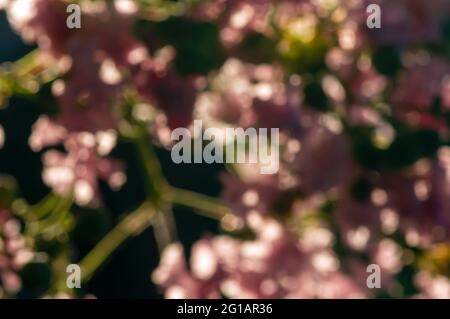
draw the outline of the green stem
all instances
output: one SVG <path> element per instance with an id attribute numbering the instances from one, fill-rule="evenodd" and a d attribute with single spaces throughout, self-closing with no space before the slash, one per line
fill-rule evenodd
<path id="1" fill-rule="evenodd" d="M 158 206 L 163 205 L 162 211 L 166 211 L 167 203 L 172 204 L 176 204 L 192 208 L 207 217 L 220 220 L 226 215 L 230 213 L 229 208 L 225 205 L 214 199 L 208 196 L 186 190 L 175 188 L 170 186 L 162 174 L 162 169 L 151 142 L 147 139 L 145 134 L 142 132 L 136 140 L 139 158 L 140 158 L 147 178 L 146 183 L 149 188 L 149 197 L 153 198 L 156 197 L 159 203 Z"/>
<path id="2" fill-rule="evenodd" d="M 90 279 L 93 274 L 98 267 L 103 264 L 106 260 L 125 240 L 131 236 L 135 236 L 151 225 L 156 212 L 152 204 L 148 202 L 144 202 L 137 210 L 129 214 L 94 247 L 84 258 L 81 262 L 80 265 L 82 272 L 80 281 L 85 282 Z"/>
<path id="3" fill-rule="evenodd" d="M 158 211 L 155 218 L 154 229 L 154 233 L 160 252 L 169 244 L 176 241 L 176 227 L 172 211 L 171 210 L 171 203 L 165 200 L 164 195 L 170 191 L 170 187 L 162 172 L 162 168 L 152 144 L 145 132 L 145 128 L 137 127 L 138 132 L 135 142 L 139 159 L 140 159 L 143 170 L 144 182 L 147 189 L 147 197 L 155 206 Z"/>
<path id="4" fill-rule="evenodd" d="M 168 196 L 167 200 L 172 202 L 172 203 L 191 208 L 199 212 L 200 214 L 213 219 L 220 220 L 226 215 L 231 213 L 231 211 L 226 205 L 215 199 L 208 196 L 187 190 L 175 188 L 172 188 Z"/>
<path id="5" fill-rule="evenodd" d="M 137 149 L 138 156 L 141 162 L 142 167 L 144 171 L 145 183 L 148 188 L 147 192 L 149 198 L 156 199 L 158 202 L 161 198 L 160 194 L 163 194 L 169 190 L 169 186 L 165 178 L 162 173 L 162 169 L 151 143 L 146 137 L 145 132 L 139 132 L 138 136 L 135 140 L 135 144 Z"/>
<path id="6" fill-rule="evenodd" d="M 167 212 L 158 211 L 155 216 L 155 220 L 153 224 L 154 235 L 156 240 L 159 252 L 162 253 L 167 246 L 171 243 L 176 242 L 176 231 L 172 222 L 172 214 L 167 214 L 170 212 L 166 211 Z"/>
<path id="7" fill-rule="evenodd" d="M 163 176 L 161 166 L 151 144 L 147 139 L 143 132 L 139 132 L 138 136 L 134 140 L 139 158 L 143 168 L 145 179 L 145 184 L 148 189 L 148 199 L 134 212 L 128 215 L 96 245 L 88 255 L 81 261 L 80 266 L 82 270 L 81 280 L 84 282 L 88 281 L 94 273 L 106 260 L 128 237 L 136 235 L 146 228 L 153 224 L 155 227 L 155 235 L 160 249 L 164 248 L 167 244 L 175 240 L 175 227 L 173 217 L 171 215 L 171 205 L 176 204 L 189 207 L 207 217 L 220 220 L 226 215 L 230 213 L 228 207 L 216 200 L 207 196 L 190 191 L 171 187 Z M 56 286 L 61 290 L 66 290 L 64 283 L 60 283 Z"/>
<path id="8" fill-rule="evenodd" d="M 28 75 L 36 76 L 45 71 L 47 67 L 45 66 L 44 62 L 41 57 L 39 50 L 34 50 L 29 53 L 15 62 L 14 63 L 13 72 L 16 77 L 20 78 L 24 76 L 30 76 Z"/>

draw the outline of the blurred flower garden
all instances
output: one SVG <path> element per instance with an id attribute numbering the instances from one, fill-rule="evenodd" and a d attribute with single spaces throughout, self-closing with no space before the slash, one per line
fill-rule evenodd
<path id="1" fill-rule="evenodd" d="M 112 296 L 95 288 L 104 273 L 102 283 L 144 274 L 130 281 L 148 284 L 152 293 L 124 296 L 183 298 L 450 298 L 450 0 L 79 0 L 1 0 L 0 71 L 0 298 L 99 298 Z M 191 164 L 176 168 L 169 158 L 172 129 L 191 126 L 193 119 L 201 119 L 207 127 L 280 128 L 280 170 L 274 175 L 261 175 L 257 164 L 200 165 Z M 122 250 L 134 245 L 140 247 L 130 260 L 137 267 L 145 261 L 146 269 L 140 272 L 130 267 L 107 272 L 113 259 L 128 259 Z M 81 289 L 69 289 L 66 284 L 67 264 L 81 265 Z M 67 28 L 67 7 L 71 2 L 81 5 L 81 29 Z M 368 29 L 366 7 L 373 3 L 381 6 L 381 29 Z M 370 263 L 381 268 L 381 288 L 370 289 L 366 283 Z M 22 43 L 13 60 L 2 56 L 13 44 Z M 118 284 L 107 288 L 121 290 Z"/>

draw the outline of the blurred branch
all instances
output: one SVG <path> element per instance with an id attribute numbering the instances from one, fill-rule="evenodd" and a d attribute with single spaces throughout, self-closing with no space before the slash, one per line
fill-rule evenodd
<path id="1" fill-rule="evenodd" d="M 170 210 L 165 211 L 158 211 L 155 216 L 153 226 L 155 238 L 157 243 L 159 252 L 162 253 L 167 246 L 172 243 L 176 241 L 176 229 L 173 214 Z"/>
<path id="2" fill-rule="evenodd" d="M 138 157 L 141 163 L 143 170 L 145 181 L 146 186 L 148 187 L 147 191 L 148 197 L 149 197 L 156 201 L 157 207 L 162 203 L 157 203 L 162 200 L 162 195 L 169 191 L 170 187 L 163 174 L 162 169 L 154 149 L 151 142 L 148 138 L 143 128 L 140 128 L 140 132 L 138 132 L 137 136 L 134 140 L 136 146 Z"/>
<path id="3" fill-rule="evenodd" d="M 82 270 L 81 281 L 86 283 L 94 273 L 119 246 L 128 238 L 136 235 L 151 225 L 155 226 L 155 235 L 160 251 L 168 244 L 175 241 L 176 234 L 175 224 L 171 209 L 172 203 L 192 208 L 207 217 L 219 220 L 231 212 L 227 206 L 214 199 L 207 196 L 190 191 L 171 187 L 163 175 L 162 169 L 152 144 L 142 127 L 135 127 L 136 131 L 132 139 L 136 147 L 137 154 L 142 166 L 145 186 L 147 187 L 147 200 L 135 211 L 126 216 L 118 225 L 105 236 L 81 262 L 80 266 Z M 55 286 L 61 290 L 67 290 L 65 283 L 60 282 Z"/>
<path id="4" fill-rule="evenodd" d="M 156 211 L 153 205 L 146 201 L 135 211 L 129 214 L 112 230 L 88 253 L 80 263 L 80 266 L 82 270 L 81 281 L 85 282 L 89 280 L 98 267 L 102 265 L 106 260 L 125 240 L 132 236 L 136 236 L 152 224 Z M 65 283 L 61 283 L 57 286 L 65 287 Z"/>
<path id="5" fill-rule="evenodd" d="M 58 72 L 47 63 L 42 57 L 38 50 L 34 50 L 13 63 L 7 62 L 0 64 L 0 106 L 7 103 L 9 98 L 14 95 L 18 95 L 33 101 L 39 100 L 37 94 L 42 85 L 55 79 Z"/>
<path id="6" fill-rule="evenodd" d="M 199 0 L 182 0 L 178 1 L 156 0 L 138 0 L 139 8 L 138 14 L 139 18 L 143 19 L 154 20 L 161 20 L 171 16 L 179 16 L 185 13 L 189 8 L 193 6 L 199 2 Z"/>
<path id="7" fill-rule="evenodd" d="M 30 230 L 34 231 L 34 235 L 45 235 L 46 237 L 53 238 L 69 231 L 72 225 L 73 220 L 70 211 L 73 201 L 72 197 L 57 197 L 57 200 L 53 207 L 52 207 L 49 215 L 42 219 L 36 219 L 34 220 L 30 219 Z"/>
<path id="8" fill-rule="evenodd" d="M 172 203 L 191 208 L 198 211 L 202 215 L 214 219 L 220 220 L 226 215 L 231 213 L 231 210 L 226 205 L 215 199 L 211 197 L 201 194 L 187 190 L 176 188 L 172 188 L 170 193 L 168 193 L 167 197 Z"/>
<path id="9" fill-rule="evenodd" d="M 35 50 L 30 52 L 15 62 L 14 61 L 13 66 L 14 74 L 18 77 L 29 75 L 38 75 L 45 71 L 48 66 L 44 64 L 40 54 L 38 50 Z"/>
<path id="10" fill-rule="evenodd" d="M 134 141 L 137 149 L 137 154 L 143 169 L 144 182 L 147 189 L 147 197 L 155 206 L 158 211 L 155 218 L 154 229 L 154 233 L 159 249 L 161 253 L 168 244 L 176 241 L 176 227 L 172 211 L 171 210 L 171 203 L 165 200 L 164 195 L 165 194 L 170 191 L 170 187 L 162 171 L 162 168 L 152 144 L 147 135 L 143 127 L 137 126 L 138 133 Z"/>
<path id="11" fill-rule="evenodd" d="M 228 207 L 215 199 L 208 196 L 191 191 L 172 187 L 169 185 L 162 173 L 162 169 L 151 142 L 147 139 L 145 134 L 143 132 L 137 140 L 137 145 L 139 154 L 148 179 L 146 183 L 149 185 L 151 192 L 148 196 L 152 197 L 156 197 L 159 202 L 159 205 L 165 205 L 164 203 L 176 204 L 192 208 L 207 217 L 219 220 L 231 212 Z"/>
<path id="12" fill-rule="evenodd" d="M 79 264 L 81 269 L 81 282 L 85 283 L 90 280 L 90 279 L 98 268 L 103 265 L 106 261 L 124 241 L 131 237 L 136 236 L 154 223 L 157 211 L 152 203 L 146 200 L 139 208 L 127 215 L 81 260 Z M 70 290 L 65 283 L 66 276 L 59 276 L 52 288 L 47 294 L 52 295 L 52 293 L 62 292 L 66 292 Z"/>

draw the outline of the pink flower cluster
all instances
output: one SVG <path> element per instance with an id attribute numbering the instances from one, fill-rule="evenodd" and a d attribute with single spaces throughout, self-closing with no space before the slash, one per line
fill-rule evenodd
<path id="1" fill-rule="evenodd" d="M 34 125 L 29 145 L 36 151 L 45 150 L 43 179 L 58 195 L 72 194 L 79 205 L 97 205 L 101 203 L 98 180 L 103 179 L 113 188 L 120 187 L 126 180 L 121 163 L 108 157 L 116 143 L 119 128 L 127 114 L 137 110 L 136 119 L 148 118 L 155 105 L 158 115 L 152 128 L 159 139 L 173 128 L 189 126 L 193 117 L 203 120 L 208 127 L 280 128 L 280 170 L 274 175 L 259 175 L 258 164 L 233 165 L 232 173 L 223 173 L 221 198 L 233 212 L 222 220 L 223 227 L 232 234 L 201 239 L 192 248 L 188 266 L 182 244 L 173 244 L 162 254 L 160 265 L 153 274 L 153 281 L 162 288 L 167 298 L 344 298 L 371 297 L 377 293 L 366 286 L 366 264 L 377 263 L 382 271 L 383 291 L 395 297 L 405 297 L 397 276 L 407 267 L 414 267 L 413 281 L 420 297 L 450 297 L 448 273 L 421 269 L 425 253 L 443 244 L 450 251 L 450 156 L 448 129 L 450 114 L 450 65 L 444 25 L 450 13 L 449 0 L 353 0 L 331 1 L 285 0 L 204 0 L 189 8 L 181 18 L 194 23 L 205 22 L 216 23 L 220 45 L 226 53 L 225 63 L 205 75 L 191 74 L 183 76 L 178 73 L 176 44 L 150 50 L 132 32 L 139 8 L 135 1 L 81 1 L 82 29 L 67 29 L 64 2 L 56 0 L 7 0 L 5 5 L 11 25 L 27 40 L 38 43 L 41 52 L 56 66 L 59 78 L 52 83 L 52 92 L 59 106 L 59 113 L 53 117 L 43 116 Z M 241 45 L 253 34 L 259 34 L 275 53 L 265 62 L 244 58 Z M 366 24 L 366 7 L 373 2 L 382 8 L 382 29 L 369 29 Z M 125 100 L 132 91 L 137 106 L 130 112 Z M 46 148 L 63 144 L 65 153 Z M 250 240 L 240 239 L 246 231 L 255 237 Z"/>
<path id="2" fill-rule="evenodd" d="M 116 134 L 115 130 L 99 131 L 95 133 L 87 132 L 69 133 L 65 128 L 54 123 L 47 116 L 42 116 L 37 122 L 34 127 L 33 133 L 30 138 L 31 148 L 38 151 L 47 146 L 64 143 L 67 154 L 56 150 L 49 150 L 44 154 L 43 161 L 44 165 L 43 180 L 48 185 L 58 194 L 62 196 L 73 193 L 75 201 L 80 205 L 99 204 L 99 194 L 97 177 L 107 181 L 111 189 L 117 189 L 124 184 L 126 177 L 123 172 L 122 163 L 116 160 L 104 158 L 116 144 Z"/>
<path id="3" fill-rule="evenodd" d="M 256 240 L 241 241 L 225 236 L 201 239 L 192 248 L 189 269 L 184 260 L 183 248 L 179 243 L 168 247 L 162 256 L 161 264 L 153 274 L 153 280 L 164 288 L 167 298 L 216 298 L 223 295 L 229 298 L 359 298 L 365 295 L 364 289 L 338 270 L 338 261 L 326 245 L 332 235 L 325 230 L 318 230 L 313 234 L 307 234 L 302 241 L 292 237 L 286 232 L 282 225 L 273 220 L 254 217 L 253 226 L 256 233 Z"/>
<path id="4" fill-rule="evenodd" d="M 168 127 L 177 127 L 189 124 L 195 97 L 194 85 L 184 82 L 170 67 L 170 56 L 164 55 L 151 59 L 144 45 L 131 34 L 136 9 L 131 2 L 125 3 L 118 1 L 82 2 L 82 29 L 69 29 L 66 25 L 66 4 L 57 0 L 13 0 L 5 4 L 11 26 L 18 30 L 25 40 L 38 43 L 41 54 L 52 60 L 57 67 L 61 77 L 52 83 L 52 92 L 59 106 L 59 113 L 51 118 L 43 116 L 36 123 L 29 143 L 34 150 L 39 151 L 50 146 L 64 144 L 67 155 L 56 151 L 48 151 L 44 156 L 44 167 L 43 179 L 54 191 L 62 195 L 72 194 L 79 205 L 97 205 L 100 201 L 97 179 L 104 179 L 114 188 L 120 187 L 125 181 L 125 176 L 122 171 L 123 165 L 106 157 L 115 146 L 117 125 L 120 119 L 120 106 L 126 85 L 133 85 L 144 100 L 153 104 L 165 111 Z M 182 100 L 178 95 L 173 95 L 174 90 L 183 95 Z"/>
<path id="5" fill-rule="evenodd" d="M 427 52 L 420 52 L 410 58 L 407 68 L 398 80 L 397 86 L 392 96 L 393 111 L 400 117 L 404 117 L 408 122 L 422 127 L 441 131 L 448 134 L 446 124 L 442 117 L 434 116 L 431 114 L 431 109 L 436 99 L 440 98 L 442 102 L 442 112 L 448 114 L 449 109 L 448 98 L 448 77 L 450 73 L 450 64 L 448 60 L 443 58 L 430 56 Z"/>
<path id="6" fill-rule="evenodd" d="M 443 1 L 378 1 L 386 18 L 380 31 L 366 28 L 366 1 L 346 1 L 334 8 L 326 8 L 308 1 L 204 1 L 192 12 L 195 18 L 221 21 L 221 35 L 225 45 L 238 45 L 248 33 L 259 32 L 273 38 L 273 25 L 287 34 L 279 43 L 281 53 L 290 42 L 300 41 L 307 47 L 324 17 L 338 22 L 335 34 L 339 43 L 330 45 L 324 57 L 329 73 L 321 76 L 318 85 L 331 106 L 324 113 L 312 109 L 306 91 L 311 82 L 310 74 L 290 74 L 277 64 L 250 64 L 234 58 L 227 60 L 222 68 L 210 78 L 208 88 L 198 97 L 195 113 L 212 127 L 277 127 L 281 129 L 281 165 L 279 173 L 272 176 L 259 175 L 253 165 L 235 165 L 236 175 L 222 175 L 222 198 L 237 216 L 224 224 L 234 230 L 249 228 L 257 234 L 254 241 L 241 241 L 225 236 L 202 239 L 192 248 L 190 268 L 185 265 L 182 247 L 177 244 L 167 249 L 153 279 L 163 287 L 167 297 L 217 297 L 221 295 L 236 298 L 291 297 L 342 297 L 373 296 L 374 291 L 367 291 L 365 264 L 356 257 L 341 258 L 335 271 L 324 274 L 314 268 L 313 255 L 301 247 L 307 240 L 293 224 L 298 223 L 310 232 L 324 226 L 323 221 L 309 226 L 308 219 L 321 219 L 320 215 L 327 203 L 333 203 L 330 222 L 324 227 L 336 231 L 349 251 L 367 255 L 369 262 L 381 265 L 383 287 L 394 296 L 401 296 L 395 276 L 418 257 L 409 249 L 433 249 L 437 244 L 450 242 L 449 203 L 450 198 L 449 149 L 442 145 L 431 158 L 423 158 L 401 169 L 371 170 L 361 165 L 354 157 L 353 140 L 347 129 L 362 127 L 372 131 L 370 143 L 383 152 L 391 147 L 396 138 L 395 121 L 400 120 L 413 128 L 436 131 L 443 140 L 447 139 L 447 124 L 443 115 L 447 114 L 448 103 L 449 61 L 441 55 L 410 47 L 419 43 L 439 41 L 442 37 L 441 25 L 449 8 Z M 391 78 L 379 72 L 366 50 L 369 46 L 375 50 L 384 45 L 403 45 L 402 70 Z M 418 289 L 423 291 L 420 297 L 448 297 L 448 283 L 440 277 L 427 272 L 418 274 L 415 282 Z M 265 226 L 254 227 L 255 218 L 278 234 L 268 240 L 264 233 Z M 433 114 L 433 105 L 441 101 L 441 114 Z M 406 241 L 402 245 L 392 238 L 398 234 Z M 434 288 L 435 280 L 441 283 L 440 291 L 431 293 Z M 275 216 L 287 222 L 279 224 L 267 216 Z M 302 31 L 310 26 L 311 35 Z M 311 18 L 311 12 L 322 18 Z"/>
<path id="7" fill-rule="evenodd" d="M 22 267 L 32 260 L 34 253 L 29 249 L 24 237 L 21 232 L 21 226 L 18 220 L 13 217 L 8 211 L 0 209 L 0 297 L 6 297 L 15 295 L 21 288 L 22 282 L 18 274 Z"/>

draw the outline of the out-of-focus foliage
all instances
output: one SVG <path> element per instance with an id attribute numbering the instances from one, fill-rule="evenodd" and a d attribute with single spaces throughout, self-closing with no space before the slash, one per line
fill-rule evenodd
<path id="1" fill-rule="evenodd" d="M 115 1 L 1 0 L 11 27 L 28 43 L 37 45 L 36 50 L 15 62 L 0 66 L 0 105 L 7 108 L 9 99 L 23 97 L 39 106 L 41 114 L 32 126 L 28 146 L 42 155 L 42 180 L 52 191 L 33 206 L 21 198 L 21 187 L 8 177 L 0 176 L 0 297 L 66 297 L 65 267 L 72 262 L 81 263 L 83 285 L 124 240 L 152 225 L 161 253 L 160 265 L 153 271 L 152 280 L 168 298 L 376 298 L 450 298 L 450 22 L 449 0 L 275 0 Z M 191 128 L 192 120 L 202 120 L 206 128 L 278 128 L 280 132 L 280 170 L 274 175 L 260 175 L 258 164 L 229 164 L 221 175 L 221 198 L 212 198 L 168 185 L 153 147 L 171 148 L 170 132 L 179 127 Z M 189 265 L 185 260 L 183 243 L 176 242 L 172 206 L 186 206 L 220 222 L 221 234 L 204 236 L 190 248 Z M 139 165 L 143 203 L 134 211 L 127 211 L 110 231 L 111 219 L 103 198 L 104 192 L 118 192 L 126 184 L 128 166 Z M 66 7 L 70 2 L 81 5 L 81 29 L 68 29 Z M 374 2 L 382 8 L 381 29 L 367 27 L 367 7 Z M 368 264 L 380 265 L 382 288 L 370 289 L 366 284 Z M 135 161 L 119 160 L 115 155 L 116 145 L 130 143 L 136 152 Z M 74 239 L 96 246 L 80 262 L 74 252 Z M 9 122 L 0 122 L 0 145 L 7 147 Z"/>

